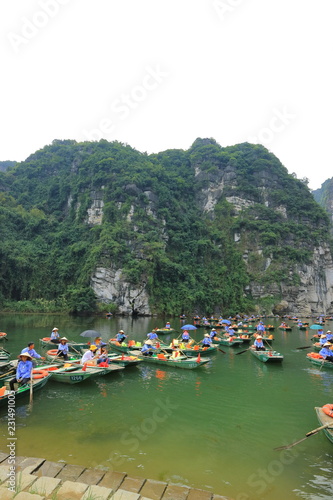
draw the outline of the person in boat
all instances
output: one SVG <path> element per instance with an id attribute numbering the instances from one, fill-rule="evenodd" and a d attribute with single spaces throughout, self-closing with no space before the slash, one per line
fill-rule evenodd
<path id="1" fill-rule="evenodd" d="M 66 337 L 62 337 L 60 340 L 60 344 L 58 345 L 58 349 L 56 355 L 56 356 L 60 358 L 62 357 L 66 362 L 68 359 L 69 348 L 68 343 L 67 345 L 68 340 Z"/>
<path id="2" fill-rule="evenodd" d="M 91 345 L 94 345 L 98 348 L 96 349 L 100 349 L 100 353 L 102 348 L 103 347 L 107 345 L 105 342 L 103 342 L 101 337 L 99 336 L 95 338 L 93 342 L 91 342 Z"/>
<path id="3" fill-rule="evenodd" d="M 52 343 L 59 344 L 59 342 L 60 336 L 58 332 L 58 328 L 53 328 L 53 331 L 52 329 L 50 340 Z"/>
<path id="4" fill-rule="evenodd" d="M 34 342 L 30 342 L 29 344 L 28 342 L 28 347 L 24 348 L 21 352 L 21 354 L 25 353 L 29 354 L 32 359 L 32 363 L 34 367 L 37 365 L 36 359 L 40 359 L 45 360 L 45 357 L 43 357 L 36 352 L 34 348 L 35 347 Z"/>
<path id="5" fill-rule="evenodd" d="M 326 338 L 328 342 L 333 343 L 333 334 L 329 329 L 326 333 Z"/>
<path id="6" fill-rule="evenodd" d="M 265 331 L 265 327 L 262 321 L 260 321 L 257 325 L 256 330 L 257 328 L 257 332 L 263 332 Z"/>
<path id="7" fill-rule="evenodd" d="M 210 333 L 210 337 L 212 340 L 216 337 L 217 337 L 218 334 L 215 328 L 213 328 Z"/>
<path id="8" fill-rule="evenodd" d="M 102 364 L 100 363 L 104 363 L 109 366 L 110 360 L 108 356 L 108 352 L 104 346 L 103 348 L 102 346 L 100 355 L 98 357 L 97 361 L 97 365 Z"/>
<path id="9" fill-rule="evenodd" d="M 279 328 L 284 328 L 288 327 L 288 326 L 283 320 L 279 326 Z"/>
<path id="10" fill-rule="evenodd" d="M 166 329 L 170 329 L 171 327 L 170 322 L 167 322 L 165 326 Z"/>
<path id="11" fill-rule="evenodd" d="M 182 333 L 182 340 L 185 342 L 189 342 L 190 338 L 190 335 L 188 331 L 186 330 L 185 329 Z"/>
<path id="12" fill-rule="evenodd" d="M 263 340 L 261 336 L 259 335 L 258 335 L 255 340 L 253 345 L 256 351 L 264 351 L 266 350 L 264 344 L 263 345 Z"/>
<path id="13" fill-rule="evenodd" d="M 19 356 L 20 360 L 18 363 L 15 377 L 9 381 L 10 390 L 14 392 L 14 384 L 17 383 L 21 386 L 27 384 L 30 380 L 33 367 L 32 361 L 32 357 L 27 353 L 21 354 Z"/>
<path id="14" fill-rule="evenodd" d="M 171 359 L 177 359 L 180 355 L 181 357 L 181 354 L 179 346 L 176 346 L 172 352 L 171 357 Z"/>
<path id="15" fill-rule="evenodd" d="M 320 356 L 321 356 L 326 360 L 332 362 L 333 362 L 333 353 L 331 349 L 332 348 L 332 344 L 328 342 L 326 342 L 323 347 L 319 352 Z"/>
<path id="16" fill-rule="evenodd" d="M 319 342 L 322 346 L 327 342 L 327 338 L 325 334 L 324 334 L 320 336 Z"/>
<path id="17" fill-rule="evenodd" d="M 148 339 L 154 341 L 152 342 L 157 342 L 155 341 L 159 340 L 158 336 L 156 332 L 151 332 L 147 334 L 147 337 Z"/>
<path id="18" fill-rule="evenodd" d="M 121 345 L 127 337 L 127 336 L 123 330 L 119 330 L 119 331 L 116 336 L 116 339 Z"/>
<path id="19" fill-rule="evenodd" d="M 91 345 L 89 350 L 86 351 L 82 357 L 80 362 L 81 366 L 90 361 L 95 361 L 98 357 L 98 355 L 96 353 L 97 349 L 98 349 L 95 345 Z"/>
<path id="20" fill-rule="evenodd" d="M 212 343 L 212 339 L 211 339 L 209 334 L 207 332 L 205 335 L 204 333 L 204 337 L 201 342 L 202 343 L 202 347 L 210 347 Z"/>
<path id="21" fill-rule="evenodd" d="M 154 346 L 152 341 L 148 339 L 148 340 L 145 341 L 143 346 L 141 350 L 142 355 L 147 356 L 152 356 L 154 348 L 155 349 L 157 348 Z"/>

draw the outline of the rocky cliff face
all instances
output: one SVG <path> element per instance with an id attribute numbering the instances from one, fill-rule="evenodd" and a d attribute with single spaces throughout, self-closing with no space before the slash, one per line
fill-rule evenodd
<path id="1" fill-rule="evenodd" d="M 291 313 L 307 316 L 319 312 L 329 314 L 333 313 L 333 264 L 332 255 L 328 244 L 311 247 L 311 264 L 297 263 L 289 268 L 285 278 L 280 281 L 268 283 L 260 279 L 275 264 L 274 255 L 265 256 L 262 244 L 251 237 L 246 229 L 241 229 L 234 232 L 234 241 L 240 248 L 250 275 L 256 275 L 257 279 L 251 279 L 245 291 L 258 303 L 264 299 L 271 299 L 271 309 L 265 312 L 282 314 Z M 225 198 L 233 209 L 234 217 L 239 217 L 248 209 L 259 203 L 273 211 L 284 220 L 288 221 L 288 206 L 271 202 L 270 193 L 279 184 L 278 177 L 264 170 L 257 175 L 259 199 L 255 200 L 239 193 L 236 168 L 229 165 L 225 170 L 221 169 L 214 174 L 208 174 L 200 169 L 200 165 L 194 165 L 196 179 L 205 182 L 205 187 L 197 192 L 197 202 L 203 212 L 211 218 L 215 218 L 214 211 L 221 198 Z M 92 288 L 100 301 L 116 303 L 121 314 L 130 314 L 151 315 L 149 297 L 145 285 L 135 287 L 124 277 L 122 269 L 98 267 L 91 277 Z M 103 200 L 100 192 L 93 198 L 88 214 L 89 225 L 101 224 L 103 215 Z M 156 198 L 152 192 L 145 193 L 149 200 L 147 214 L 156 219 L 154 204 Z M 131 222 L 136 209 L 135 205 L 131 205 L 126 220 Z M 167 231 L 164 231 L 163 238 L 167 241 Z M 163 227 L 166 221 L 161 221 Z M 281 240 L 281 246 L 286 243 Z"/>

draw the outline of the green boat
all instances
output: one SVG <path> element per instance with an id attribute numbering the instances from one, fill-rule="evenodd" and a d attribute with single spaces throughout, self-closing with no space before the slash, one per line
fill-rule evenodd
<path id="1" fill-rule="evenodd" d="M 10 353 L 2 348 L 0 348 L 0 362 L 5 362 L 9 360 L 10 354 Z"/>
<path id="2" fill-rule="evenodd" d="M 29 398 L 30 394 L 30 383 L 22 386 L 14 385 L 15 390 L 13 391 L 10 390 L 9 381 L 13 378 L 14 374 L 5 378 L 2 382 L 4 388 L 5 386 L 4 394 L 0 395 L 0 407 L 8 407 L 10 401 L 15 401 L 15 405 L 17 400 L 25 397 Z M 51 377 L 51 374 L 45 372 L 45 376 L 41 378 L 32 380 L 32 389 L 33 393 L 43 388 L 48 381 Z"/>
<path id="3" fill-rule="evenodd" d="M 317 353 L 312 352 L 307 354 L 307 357 L 313 365 L 323 368 L 324 367 L 329 369 L 333 369 L 333 363 L 322 358 L 323 357 L 318 358 L 318 353 Z M 315 353 L 316 357 L 312 357 Z"/>
<path id="4" fill-rule="evenodd" d="M 80 352 L 81 349 L 88 349 L 91 345 L 87 343 L 83 343 L 72 341 L 68 341 L 67 344 L 71 352 Z M 53 349 L 57 349 L 59 343 L 52 343 L 50 337 L 46 337 L 42 339 L 39 339 L 39 343 L 41 348 Z"/>
<path id="5" fill-rule="evenodd" d="M 205 357 L 210 355 L 211 354 L 215 354 L 217 351 L 217 347 L 213 346 L 207 347 L 208 348 L 199 347 L 198 349 L 185 347 L 183 348 L 179 345 L 174 347 L 178 348 L 179 346 L 179 351 L 186 356 L 191 357 L 197 357 L 199 353 L 200 355 Z M 171 345 L 163 344 L 157 344 L 156 347 L 159 345 L 159 349 L 158 347 L 157 350 L 165 351 L 170 354 L 175 350 L 175 349 L 170 346 Z"/>
<path id="6" fill-rule="evenodd" d="M 143 361 L 149 363 L 159 365 L 171 366 L 175 368 L 188 369 L 195 369 L 209 362 L 210 361 L 209 357 L 202 360 L 194 357 L 189 358 L 185 356 L 181 356 L 175 359 L 169 358 L 165 355 L 161 354 L 155 354 L 151 356 L 142 356 Z"/>
<path id="7" fill-rule="evenodd" d="M 283 360 L 283 355 L 280 353 L 274 350 L 256 351 L 254 347 L 252 345 L 249 349 L 252 354 L 258 359 L 262 362 L 267 363 L 267 362 L 272 363 L 281 363 Z"/>
<path id="8" fill-rule="evenodd" d="M 317 418 L 322 427 L 324 425 L 330 424 L 330 426 L 324 429 L 323 430 L 326 436 L 332 444 L 333 442 L 333 418 L 328 415 L 325 414 L 322 407 L 315 407 Z"/>
<path id="9" fill-rule="evenodd" d="M 151 331 L 160 335 L 168 335 L 168 334 L 176 332 L 176 330 L 172 328 L 159 328 L 161 329 L 156 328 Z"/>
<path id="10" fill-rule="evenodd" d="M 107 367 L 101 367 L 98 365 L 86 365 L 86 372 L 90 372 L 92 376 L 101 376 L 106 375 L 112 372 L 123 370 L 125 367 L 114 363 L 110 363 Z M 82 369 L 82 365 L 80 363 L 81 357 L 73 355 L 68 357 L 68 360 L 58 360 L 60 359 L 55 357 L 57 356 L 47 355 L 48 360 L 61 366 L 65 364 L 71 364 Z M 43 365 L 40 366 L 43 368 Z"/>
<path id="11" fill-rule="evenodd" d="M 44 365 L 42 369 L 48 371 L 51 375 L 51 380 L 58 382 L 70 384 L 75 384 L 81 382 L 90 378 L 94 373 L 90 371 L 84 371 L 81 367 L 77 366 L 62 367 L 56 364 L 52 365 Z"/>
<path id="12" fill-rule="evenodd" d="M 226 338 L 225 339 L 221 338 L 218 339 L 214 338 L 213 340 L 213 344 L 216 344 L 231 347 L 236 347 L 244 343 L 242 339 L 234 337 L 229 337 L 233 340 L 230 340 Z"/>

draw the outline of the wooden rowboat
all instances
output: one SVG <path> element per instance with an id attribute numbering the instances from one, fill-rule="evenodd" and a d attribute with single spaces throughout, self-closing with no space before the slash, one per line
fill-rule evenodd
<path id="1" fill-rule="evenodd" d="M 71 352 L 75 352 L 79 351 L 79 353 L 81 349 L 88 349 L 91 345 L 87 343 L 81 343 L 72 341 L 68 341 L 67 344 Z M 39 339 L 39 343 L 42 348 L 54 349 L 57 348 L 59 343 L 52 343 L 50 337 L 45 337 L 41 339 Z"/>
<path id="2" fill-rule="evenodd" d="M 176 330 L 172 328 L 156 328 L 151 331 L 160 335 L 165 335 L 176 332 Z"/>
<path id="3" fill-rule="evenodd" d="M 333 422 L 333 418 L 325 414 L 322 408 L 323 407 L 315 407 L 316 414 L 319 422 L 322 425 L 331 424 L 332 426 L 328 427 L 324 429 L 323 430 L 326 436 L 329 440 L 329 441 L 333 443 Z"/>
<path id="4" fill-rule="evenodd" d="M 314 352 L 311 352 L 307 354 L 307 358 L 312 364 L 321 368 L 326 367 L 324 368 L 333 369 L 333 362 L 326 360 L 320 356 L 318 358 L 319 354 Z"/>
<path id="5" fill-rule="evenodd" d="M 4 332 L 0 332 L 0 341 L 4 340 L 8 340 L 7 337 L 7 333 Z"/>
<path id="6" fill-rule="evenodd" d="M 227 338 L 223 339 L 224 338 L 213 339 L 213 344 L 217 344 L 230 347 L 236 347 L 244 343 L 242 339 L 234 337 L 229 337 L 231 338 Z"/>
<path id="7" fill-rule="evenodd" d="M 8 406 L 10 401 L 15 401 L 15 405 L 17 400 L 18 399 L 30 396 L 30 383 L 22 386 L 14 385 L 15 390 L 13 391 L 10 390 L 9 381 L 15 376 L 13 375 L 7 377 L 2 381 L 4 390 L 0 391 L 4 393 L 0 397 L 0 407 Z M 45 375 L 40 378 L 32 380 L 32 389 L 33 393 L 43 388 L 50 378 L 51 374 L 45 371 Z"/>
<path id="8" fill-rule="evenodd" d="M 215 354 L 217 351 L 217 347 L 213 346 L 207 347 L 195 346 L 200 348 L 190 347 L 185 347 L 183 348 L 179 346 L 181 345 L 177 345 L 176 348 L 179 347 L 180 352 L 189 357 L 197 357 L 200 353 L 200 355 L 205 357 L 210 355 L 211 354 Z M 154 345 L 157 347 L 157 351 L 166 351 L 166 352 L 171 354 L 175 349 L 170 346 L 171 345 L 163 344 L 156 344 L 158 345 Z"/>
<path id="9" fill-rule="evenodd" d="M 58 382 L 70 384 L 74 384 L 85 381 L 94 374 L 90 371 L 83 371 L 81 367 L 72 365 L 67 367 L 61 366 L 57 364 L 51 365 L 44 365 L 42 369 L 48 371 L 51 375 L 51 380 Z"/>
<path id="10" fill-rule="evenodd" d="M 250 349 L 249 347 L 250 352 L 258 359 L 262 362 L 267 363 L 267 362 L 272 363 L 279 363 L 283 361 L 283 355 L 280 353 L 274 350 L 256 351 L 254 347 L 252 345 Z"/>
<path id="11" fill-rule="evenodd" d="M 163 365 L 170 366 L 175 368 L 188 369 L 195 369 L 209 362 L 211 360 L 208 358 L 200 359 L 200 357 L 196 358 L 192 357 L 190 358 L 183 356 L 181 356 L 175 359 L 169 358 L 161 354 L 155 354 L 151 356 L 143 356 L 142 358 L 145 362 L 158 365 Z"/>

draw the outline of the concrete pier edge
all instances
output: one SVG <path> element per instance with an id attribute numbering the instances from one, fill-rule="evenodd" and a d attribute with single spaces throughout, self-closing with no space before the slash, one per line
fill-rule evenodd
<path id="1" fill-rule="evenodd" d="M 208 491 L 135 476 L 129 476 L 125 473 L 101 469 L 91 469 L 76 465 L 69 464 L 65 462 L 52 462 L 42 458 L 16 456 L 14 462 L 9 454 L 0 451 L 0 500 L 44 500 L 48 499 L 53 500 L 231 500 L 229 497 L 218 495 Z"/>

